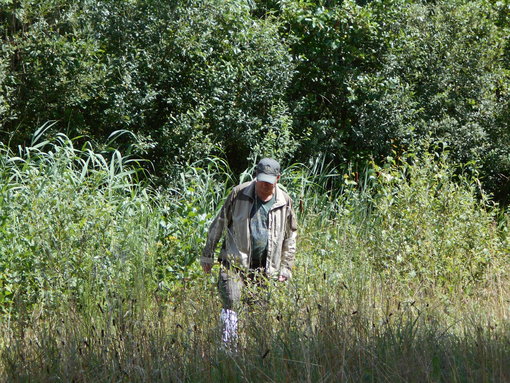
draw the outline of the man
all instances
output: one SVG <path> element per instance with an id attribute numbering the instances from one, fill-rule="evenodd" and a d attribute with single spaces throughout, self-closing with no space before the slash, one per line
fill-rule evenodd
<path id="1" fill-rule="evenodd" d="M 210 273 L 214 260 L 215 249 L 220 239 L 224 237 L 219 259 L 221 266 L 218 285 L 223 302 L 223 307 L 220 318 L 222 323 L 223 341 L 227 344 L 232 344 L 237 338 L 237 311 L 241 298 L 242 287 L 258 272 L 270 278 L 274 278 L 281 282 L 291 279 L 296 247 L 297 223 L 291 199 L 278 185 L 280 177 L 280 164 L 273 159 L 263 158 L 256 167 L 256 179 L 242 184 L 234 188 L 209 228 L 208 236 L 201 260 L 203 272 Z"/>

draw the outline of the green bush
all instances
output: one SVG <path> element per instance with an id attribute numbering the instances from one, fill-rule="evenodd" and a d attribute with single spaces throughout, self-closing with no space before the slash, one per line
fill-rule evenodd
<path id="1" fill-rule="evenodd" d="M 275 156 L 286 162 L 298 161 L 306 163 L 320 154 L 337 165 L 352 161 L 362 168 L 371 157 L 381 162 L 396 147 L 405 148 L 429 136 L 448 143 L 456 162 L 480 161 L 480 180 L 502 200 L 506 200 L 510 168 L 508 148 L 509 52 L 508 34 L 510 26 L 507 1 L 465 0 L 420 1 L 414 0 L 332 1 L 318 0 L 303 1 L 187 0 L 164 2 L 152 0 L 126 1 L 15 0 L 1 2 L 0 27 L 3 38 L 0 53 L 0 140 L 12 147 L 28 144 L 34 127 L 57 120 L 52 132 L 64 131 L 69 136 L 102 142 L 114 131 L 129 130 L 135 134 L 116 141 L 117 148 L 130 147 L 138 156 L 152 160 L 151 171 L 166 183 L 179 174 L 174 167 L 217 155 L 225 158 L 236 173 L 243 171 L 259 156 Z"/>
<path id="2" fill-rule="evenodd" d="M 165 177 L 172 173 L 176 162 L 182 164 L 204 158 L 211 154 L 226 154 L 237 171 L 244 169 L 250 156 L 269 153 L 284 158 L 293 155 L 296 144 L 290 132 L 292 119 L 284 99 L 285 91 L 292 75 L 293 65 L 287 48 L 278 34 L 278 24 L 275 20 L 252 18 L 250 5 L 243 1 L 182 1 L 167 3 L 149 0 L 139 1 L 66 2 L 51 0 L 36 2 L 26 0 L 7 4 L 0 14 L 5 40 L 0 59 L 0 72 L 2 139 L 14 146 L 29 141 L 34 126 L 39 126 L 49 120 L 59 120 L 54 132 L 67 129 L 67 136 L 84 136 L 102 142 L 114 131 L 127 129 L 136 134 L 138 141 L 132 148 L 152 160 L 159 175 Z"/>
<path id="3" fill-rule="evenodd" d="M 390 37 L 389 44 L 380 59 L 380 66 L 372 73 L 365 72 L 349 80 L 349 98 L 356 107 L 356 123 L 353 129 L 367 151 L 373 155 L 383 157 L 391 152 L 394 146 L 407 147 L 417 140 L 425 139 L 430 136 L 449 144 L 452 158 L 458 162 L 480 161 L 483 183 L 493 191 L 500 189 L 508 172 L 507 150 L 508 146 L 508 124 L 507 114 L 509 85 L 508 66 L 504 56 L 507 49 L 508 22 L 497 25 L 498 7 L 488 2 L 478 2 L 458 0 L 431 2 L 411 2 L 399 12 L 386 28 Z"/>
<path id="4" fill-rule="evenodd" d="M 50 140 L 40 140 L 50 127 L 45 125 L 35 135 L 30 146 L 20 148 L 17 154 L 2 145 L 0 161 L 0 287 L 0 312 L 29 312 L 35 307 L 50 311 L 55 310 L 67 301 L 88 307 L 109 298 L 112 293 L 119 299 L 160 291 L 163 296 L 182 287 L 183 283 L 196 279 L 200 272 L 196 260 L 202 250 L 209 222 L 228 192 L 227 185 L 231 185 L 230 172 L 225 162 L 218 159 L 211 159 L 182 168 L 174 184 L 166 189 L 155 190 L 141 181 L 141 163 L 116 151 L 98 152 L 89 142 L 80 148 L 75 147 L 76 142 L 61 134 Z"/>
<path id="5" fill-rule="evenodd" d="M 334 159 L 337 164 L 359 151 L 359 143 L 351 133 L 356 125 L 356 110 L 348 99 L 349 91 L 349 80 L 357 77 L 364 73 L 371 73 L 379 69 L 379 56 L 385 47 L 380 28 L 373 14 L 371 6 L 360 6 L 353 0 L 343 2 L 311 1 L 290 1 L 281 3 L 281 17 L 284 21 L 283 34 L 287 36 L 296 65 L 296 70 L 292 81 L 289 85 L 287 95 L 294 122 L 293 127 L 300 144 L 299 159 L 305 162 L 319 153 L 327 155 L 329 160 Z"/>
<path id="6" fill-rule="evenodd" d="M 161 191 L 155 201 L 156 206 L 161 216 L 159 224 L 157 260 L 158 281 L 169 290 L 179 286 L 179 281 L 194 279 L 201 273 L 197 260 L 200 256 L 207 236 L 207 230 L 229 192 L 228 186 L 232 185 L 231 172 L 226 163 L 218 158 L 209 158 L 180 169 L 179 175 L 166 192 Z"/>
<path id="7" fill-rule="evenodd" d="M 366 239 L 367 250 L 365 255 L 369 261 L 374 264 L 378 272 L 391 275 L 415 286 L 435 286 L 452 291 L 467 291 L 478 286 L 478 282 L 486 281 L 487 275 L 497 275 L 501 270 L 506 255 L 505 243 L 497 226 L 498 207 L 494 206 L 481 189 L 479 180 L 471 175 L 472 170 L 463 173 L 463 168 L 454 167 L 445 154 L 438 155 L 425 152 L 421 154 L 408 153 L 399 158 L 391 158 L 386 167 L 374 167 L 377 175 L 374 187 L 373 209 L 369 235 Z"/>
<path id="8" fill-rule="evenodd" d="M 157 233 L 157 215 L 150 203 L 150 191 L 138 185 L 136 165 L 115 151 L 108 156 L 93 152 L 88 146 L 78 149 L 73 146 L 73 141 L 60 134 L 53 142 L 35 142 L 32 146 L 21 149 L 17 155 L 2 146 L 0 202 L 2 217 L 0 229 L 0 265 L 3 296 L 2 311 L 10 310 L 14 303 L 17 308 L 28 307 L 38 303 L 42 307 L 54 307 L 69 299 L 81 300 L 93 296 L 99 297 L 106 293 L 112 284 L 125 285 L 128 290 L 141 280 L 151 276 L 154 259 L 150 255 L 154 252 Z"/>

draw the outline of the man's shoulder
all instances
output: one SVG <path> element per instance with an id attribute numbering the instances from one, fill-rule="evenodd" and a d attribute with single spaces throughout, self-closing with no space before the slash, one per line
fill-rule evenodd
<path id="1" fill-rule="evenodd" d="M 287 203 L 292 203 L 292 199 L 289 195 L 284 187 L 279 184 L 277 184 L 277 188 L 279 197 L 283 199 Z"/>
<path id="2" fill-rule="evenodd" d="M 232 189 L 232 193 L 234 197 L 235 197 L 241 193 L 245 193 L 250 191 L 250 187 L 255 187 L 253 186 L 255 182 L 255 181 L 251 180 L 253 181 L 248 181 L 240 184 L 236 186 Z"/>
<path id="3" fill-rule="evenodd" d="M 235 189 L 242 190 L 243 190 L 251 185 L 255 183 L 254 179 L 240 184 L 235 187 Z"/>

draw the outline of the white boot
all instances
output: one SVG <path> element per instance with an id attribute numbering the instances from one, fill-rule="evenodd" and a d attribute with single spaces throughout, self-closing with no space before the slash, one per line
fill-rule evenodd
<path id="1" fill-rule="evenodd" d="M 237 339 L 238 317 L 235 311 L 227 309 L 221 309 L 220 319 L 222 326 L 222 340 L 227 349 L 233 351 L 237 351 Z"/>

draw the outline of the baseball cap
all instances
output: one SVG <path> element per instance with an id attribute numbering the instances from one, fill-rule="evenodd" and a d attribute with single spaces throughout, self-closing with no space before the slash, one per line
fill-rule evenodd
<path id="1" fill-rule="evenodd" d="M 269 158 L 264 158 L 257 163 L 256 172 L 257 181 L 267 182 L 273 184 L 277 182 L 277 178 L 280 174 L 280 164 L 276 160 Z"/>

